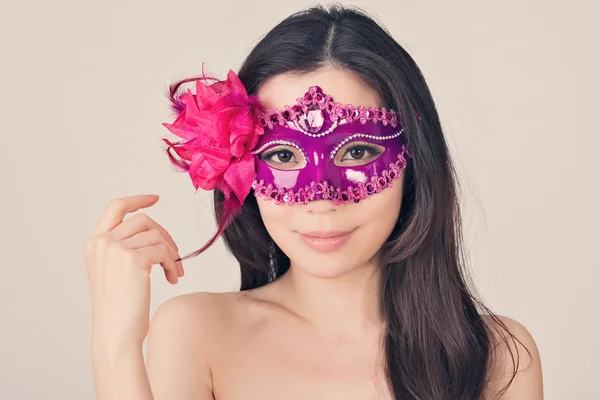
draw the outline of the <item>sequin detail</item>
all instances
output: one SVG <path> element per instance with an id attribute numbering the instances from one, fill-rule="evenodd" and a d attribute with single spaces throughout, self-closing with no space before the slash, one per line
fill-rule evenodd
<path id="1" fill-rule="evenodd" d="M 267 200 L 274 200 L 277 205 L 284 203 L 291 205 L 298 203 L 306 205 L 309 201 L 318 199 L 331 200 L 334 205 L 339 205 L 343 203 L 356 203 L 370 195 L 381 192 L 384 189 L 393 186 L 393 181 L 397 179 L 401 176 L 401 171 L 407 166 L 407 158 L 413 157 L 404 144 L 401 151 L 397 157 L 397 161 L 388 165 L 388 169 L 382 171 L 381 176 L 375 175 L 366 183 L 359 183 L 356 187 L 350 186 L 345 190 L 331 186 L 326 181 L 318 182 L 313 181 L 308 185 L 300 189 L 296 192 L 290 189 L 283 188 L 275 189 L 271 183 L 265 185 L 264 180 L 257 180 L 255 176 L 252 187 L 255 197 Z"/>
<path id="2" fill-rule="evenodd" d="M 262 126 L 271 129 L 276 125 L 284 126 L 289 122 L 291 122 L 304 133 L 310 136 L 314 135 L 321 129 L 323 120 L 322 117 L 323 112 L 329 113 L 331 122 L 336 125 L 342 122 L 347 123 L 358 120 L 364 125 L 369 121 L 375 123 L 380 122 L 385 126 L 389 124 L 393 127 L 398 127 L 398 117 L 396 112 L 385 108 L 345 105 L 339 102 L 334 102 L 331 96 L 323 93 L 322 89 L 318 86 L 311 86 L 302 98 L 297 98 L 297 103 L 292 106 L 288 105 L 284 106 L 284 110 L 275 109 L 266 116 L 260 118 L 260 122 Z M 327 133 L 330 133 L 329 128 Z"/>

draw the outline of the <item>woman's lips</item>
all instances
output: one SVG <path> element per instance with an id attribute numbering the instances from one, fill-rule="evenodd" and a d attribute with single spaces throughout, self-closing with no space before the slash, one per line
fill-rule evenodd
<path id="1" fill-rule="evenodd" d="M 311 232 L 304 234 L 299 233 L 302 240 L 310 247 L 318 251 L 332 251 L 342 246 L 350 237 L 354 230 L 350 231 L 325 231 Z"/>

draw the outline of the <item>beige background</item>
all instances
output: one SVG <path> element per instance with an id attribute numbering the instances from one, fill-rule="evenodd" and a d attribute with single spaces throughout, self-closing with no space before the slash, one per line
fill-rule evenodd
<path id="1" fill-rule="evenodd" d="M 172 80 L 198 73 L 203 60 L 211 72 L 223 76 L 229 67 L 236 70 L 258 38 L 284 17 L 312 3 L 304 1 L 175 1 L 109 0 L 101 1 L 3 1 L 0 6 L 0 106 L 2 145 L 0 160 L 0 211 L 2 270 L 0 281 L 0 399 L 92 399 L 93 387 L 89 354 L 90 306 L 83 255 L 83 243 L 110 197 L 156 192 L 162 199 L 148 213 L 170 231 L 183 251 L 194 250 L 209 237 L 214 227 L 209 196 L 195 193 L 188 178 L 171 170 L 159 139 L 168 133 L 160 124 L 169 118 L 163 90 Z M 434 94 L 465 188 L 465 225 L 476 280 L 486 301 L 498 312 L 521 321 L 534 334 L 542 355 L 547 399 L 600 399 L 599 259 L 598 254 L 600 189 L 598 183 L 599 126 L 599 6 L 593 1 L 394 1 L 353 1 L 378 16 L 420 64 Z M 237 288 L 238 267 L 220 243 L 201 257 L 187 263 L 187 275 L 178 286 L 170 286 L 159 273 L 154 274 L 152 311 L 170 296 L 198 290 L 221 291 Z"/>

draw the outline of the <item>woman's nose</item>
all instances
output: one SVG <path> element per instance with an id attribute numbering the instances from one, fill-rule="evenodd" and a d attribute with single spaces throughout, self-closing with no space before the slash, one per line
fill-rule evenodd
<path id="1" fill-rule="evenodd" d="M 325 200 L 319 199 L 321 200 L 317 200 L 309 201 L 305 206 L 308 213 L 327 213 L 336 211 L 338 206 L 333 205 L 332 200 Z"/>

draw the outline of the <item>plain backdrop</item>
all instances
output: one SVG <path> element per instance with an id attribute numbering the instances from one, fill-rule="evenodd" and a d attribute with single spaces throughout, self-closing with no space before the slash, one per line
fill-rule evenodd
<path id="1" fill-rule="evenodd" d="M 94 397 L 89 348 L 92 315 L 82 247 L 106 204 L 114 197 L 146 193 L 160 194 L 160 202 L 147 212 L 170 231 L 184 254 L 197 249 L 214 231 L 210 195 L 195 192 L 188 177 L 170 168 L 161 139 L 170 135 L 160 124 L 171 120 L 163 90 L 176 79 L 198 74 L 204 61 L 209 72 L 223 78 L 229 68 L 237 71 L 246 54 L 269 29 L 288 15 L 314 3 L 303 1 L 194 1 L 108 0 L 95 2 L 70 0 L 42 1 L 2 1 L 0 7 L 0 125 L 2 153 L 0 157 L 0 250 L 2 266 L 0 281 L 0 399 L 90 399 Z M 496 312 L 514 318 L 526 326 L 536 339 L 542 356 L 546 400 L 600 400 L 599 359 L 599 211 L 600 200 L 598 154 L 600 148 L 599 97 L 599 6 L 594 1 L 368 1 L 350 2 L 374 14 L 418 62 L 431 88 L 461 177 L 467 245 L 476 282 L 485 300 Z M 193 291 L 226 291 L 238 289 L 239 267 L 220 241 L 204 255 L 185 263 L 187 273 L 178 286 L 169 285 L 157 268 L 153 273 L 152 312 L 169 297 Z"/>

